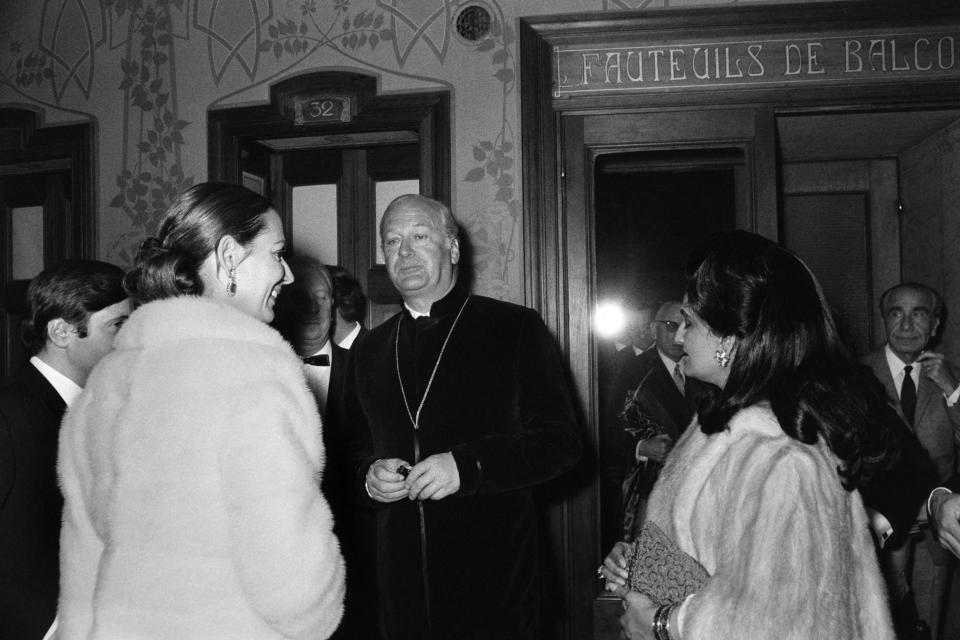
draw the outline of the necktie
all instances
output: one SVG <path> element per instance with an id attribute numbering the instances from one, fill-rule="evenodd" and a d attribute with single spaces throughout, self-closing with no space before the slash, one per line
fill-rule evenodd
<path id="1" fill-rule="evenodd" d="M 674 381 L 678 389 L 682 395 L 685 394 L 685 383 L 680 363 L 679 362 L 675 364 L 673 374 Z"/>
<path id="2" fill-rule="evenodd" d="M 319 354 L 311 356 L 302 358 L 303 363 L 307 365 L 316 366 L 330 366 L 330 363 L 328 354 Z"/>
<path id="3" fill-rule="evenodd" d="M 904 367 L 904 377 L 901 388 L 900 402 L 902 411 L 908 423 L 912 426 L 914 421 L 914 417 L 916 406 L 916 387 L 911 374 L 913 367 L 909 365 Z"/>

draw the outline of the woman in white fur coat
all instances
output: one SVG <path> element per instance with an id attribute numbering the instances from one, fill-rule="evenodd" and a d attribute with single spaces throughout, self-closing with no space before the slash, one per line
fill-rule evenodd
<path id="1" fill-rule="evenodd" d="M 675 549 L 668 557 L 694 559 L 706 572 L 677 600 L 656 605 L 645 594 L 630 590 L 628 584 L 644 584 L 650 594 L 676 581 L 662 555 L 647 558 L 647 583 L 628 576 L 634 547 L 619 542 L 600 569 L 609 589 L 622 597 L 625 611 L 620 621 L 626 638 L 664 640 L 803 639 L 894 640 L 886 596 L 858 487 L 884 468 L 890 455 L 886 402 L 843 348 L 818 283 L 800 259 L 765 238 L 737 231 L 718 240 L 691 278 L 683 304 L 684 323 L 675 340 L 685 346 L 685 373 L 720 388 L 674 448 L 650 497 L 646 527 L 661 532 Z"/>
<path id="2" fill-rule="evenodd" d="M 318 488 L 324 462 L 319 417 L 295 354 L 268 324 L 279 289 L 293 280 L 283 258 L 284 238 L 279 216 L 265 199 L 237 185 L 206 183 L 188 189 L 168 211 L 155 238 L 146 239 L 125 284 L 138 306 L 118 335 L 114 352 L 95 369 L 83 394 L 66 417 L 61 431 L 58 469 L 65 498 L 61 545 L 60 639 L 210 639 L 328 638 L 340 622 L 344 592 L 344 567 L 328 507 Z"/>

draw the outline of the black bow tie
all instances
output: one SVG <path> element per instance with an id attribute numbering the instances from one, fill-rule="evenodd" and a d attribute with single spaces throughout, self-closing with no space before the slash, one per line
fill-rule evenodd
<path id="1" fill-rule="evenodd" d="M 307 365 L 316 366 L 330 366 L 330 359 L 328 354 L 318 354 L 313 356 L 303 357 L 302 359 L 303 363 Z"/>

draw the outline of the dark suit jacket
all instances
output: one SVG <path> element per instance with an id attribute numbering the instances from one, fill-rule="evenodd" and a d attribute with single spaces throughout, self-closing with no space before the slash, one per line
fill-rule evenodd
<path id="1" fill-rule="evenodd" d="M 55 618 L 59 586 L 59 537 L 63 500 L 57 484 L 56 463 L 59 428 L 65 409 L 64 401 L 34 366 L 28 364 L 0 387 L 0 638 L 41 639 Z"/>
<path id="2" fill-rule="evenodd" d="M 331 343 L 332 350 L 331 363 L 331 373 L 328 388 L 326 409 L 323 416 L 324 424 L 335 422 L 338 418 L 339 409 L 343 388 L 344 379 L 350 351 Z"/>
<path id="3" fill-rule="evenodd" d="M 334 516 L 334 532 L 340 541 L 347 568 L 347 590 L 343 620 L 330 640 L 351 640 L 355 638 L 374 640 L 378 637 L 378 611 L 375 578 L 375 515 L 372 509 L 361 507 L 353 498 L 353 468 L 347 464 L 348 457 L 344 451 L 346 435 L 343 430 L 349 430 L 350 426 L 342 424 L 340 411 L 345 378 L 351 351 L 332 343 L 331 369 L 327 395 L 327 402 L 323 417 L 323 438 L 326 455 L 326 463 L 322 485 L 322 490 Z M 362 329 L 358 337 L 366 330 Z"/>
<path id="4" fill-rule="evenodd" d="M 918 439 L 930 456 L 936 469 L 938 480 L 943 481 L 956 471 L 956 439 L 960 431 L 960 404 L 948 408 L 941 390 L 932 382 L 921 374 L 918 387 L 913 429 Z M 896 387 L 886 360 L 884 348 L 880 348 L 866 355 L 863 360 L 874 372 L 883 385 L 891 402 L 902 415 Z"/>
<path id="5" fill-rule="evenodd" d="M 622 371 L 621 382 L 629 376 L 634 382 L 627 393 L 639 392 L 639 397 L 645 410 L 663 426 L 666 433 L 676 440 L 692 421 L 696 408 L 696 401 L 708 386 L 698 380 L 687 377 L 685 383 L 685 394 L 681 394 L 674 381 L 672 371 L 668 371 L 663 362 L 655 346 L 642 353 L 629 368 Z M 620 411 L 624 407 L 621 402 Z"/>
<path id="6" fill-rule="evenodd" d="M 899 442 L 899 459 L 883 473 L 875 476 L 860 489 L 866 506 L 879 512 L 889 521 L 893 529 L 893 537 L 887 541 L 886 547 L 898 548 L 905 538 L 932 487 L 937 483 L 938 473 L 927 450 L 918 438 L 913 427 L 907 425 L 900 407 L 897 391 L 882 348 L 865 356 L 861 361 L 871 371 L 876 382 L 883 388 L 891 414 L 890 426 Z M 930 417 L 930 404 L 936 404 L 930 394 L 932 383 L 921 377 L 921 386 L 924 390 L 922 411 L 919 392 L 915 418 Z M 893 411 L 897 414 L 898 420 L 892 418 Z"/>

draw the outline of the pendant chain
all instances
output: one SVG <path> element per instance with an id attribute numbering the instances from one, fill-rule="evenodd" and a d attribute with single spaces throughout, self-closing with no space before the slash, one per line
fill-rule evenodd
<path id="1" fill-rule="evenodd" d="M 410 406 L 405 391 L 400 372 L 399 349 L 399 342 L 400 326 L 403 316 L 398 320 L 395 344 L 395 357 L 398 380 L 405 407 L 409 418 L 415 430 L 419 428 L 419 418 L 437 372 L 442 357 L 452 334 L 463 312 L 470 297 L 469 293 L 461 307 L 444 341 L 428 381 L 426 388 L 422 397 L 415 416 L 411 411 Z"/>

